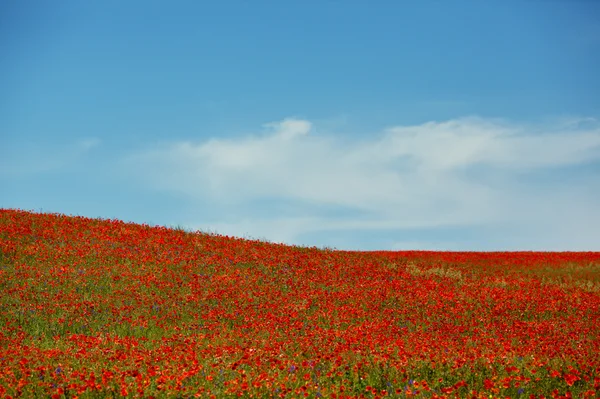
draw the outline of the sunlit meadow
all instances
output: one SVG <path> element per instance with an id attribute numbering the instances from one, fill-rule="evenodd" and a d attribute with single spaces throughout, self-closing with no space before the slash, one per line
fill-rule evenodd
<path id="1" fill-rule="evenodd" d="M 102 398 L 107 397 L 169 397 L 378 398 L 383 397 L 456 398 L 515 398 L 598 397 L 600 386 L 600 253 L 558 253 L 354 252 L 295 247 L 123 222 L 1 209 L 0 214 L 0 397 Z"/>

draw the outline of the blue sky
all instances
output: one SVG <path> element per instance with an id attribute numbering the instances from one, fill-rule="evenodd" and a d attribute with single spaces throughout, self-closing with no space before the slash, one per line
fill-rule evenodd
<path id="1" fill-rule="evenodd" d="M 109 218 L 187 228 L 293 244 L 344 249 L 539 250 L 600 250 L 600 72 L 600 16 L 600 3 L 593 1 L 360 1 L 107 1 L 98 2 L 64 1 L 1 2 L 0 11 L 0 207 Z"/>

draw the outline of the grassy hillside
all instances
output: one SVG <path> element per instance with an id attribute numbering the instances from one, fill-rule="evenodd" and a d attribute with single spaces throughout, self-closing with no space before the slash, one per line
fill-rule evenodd
<path id="1" fill-rule="evenodd" d="M 121 222 L 2 209 L 0 217 L 0 397 L 98 398 L 103 397 L 385 397 L 527 397 L 598 397 L 600 387 L 600 253 L 461 253 L 439 252 L 352 252 L 300 248 Z"/>

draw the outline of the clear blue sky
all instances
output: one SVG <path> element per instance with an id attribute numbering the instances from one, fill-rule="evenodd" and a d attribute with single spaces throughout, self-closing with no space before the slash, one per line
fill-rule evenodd
<path id="1" fill-rule="evenodd" d="M 472 1 L 317 1 L 40 1 L 0 3 L 0 206 L 185 227 L 295 244 L 346 249 L 557 250 L 600 250 L 600 72 L 600 2 L 590 0 Z"/>

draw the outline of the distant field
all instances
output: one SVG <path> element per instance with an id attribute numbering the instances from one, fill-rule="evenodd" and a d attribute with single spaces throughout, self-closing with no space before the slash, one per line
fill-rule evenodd
<path id="1" fill-rule="evenodd" d="M 483 398 L 600 397 L 600 253 L 556 253 L 352 252 L 293 247 L 121 222 L 0 209 L 0 397 L 102 398 L 107 397 L 208 397 L 341 398 L 358 397 Z"/>

